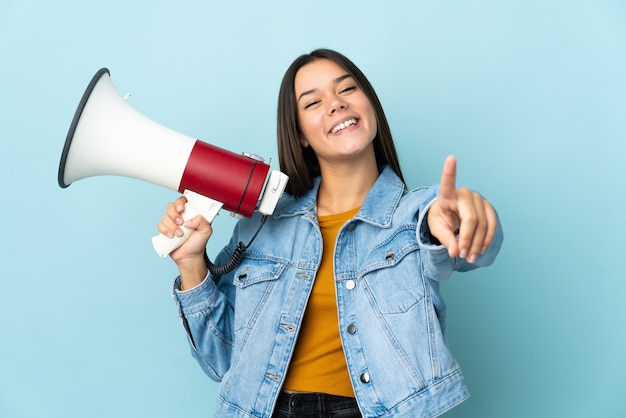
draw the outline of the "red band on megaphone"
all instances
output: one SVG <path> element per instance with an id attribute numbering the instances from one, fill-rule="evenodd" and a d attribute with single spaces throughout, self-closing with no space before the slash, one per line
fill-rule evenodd
<path id="1" fill-rule="evenodd" d="M 193 148 L 182 176 L 179 191 L 191 190 L 223 203 L 226 210 L 250 217 L 256 208 L 260 196 L 269 170 L 269 165 L 245 156 L 237 154 L 198 140 Z"/>

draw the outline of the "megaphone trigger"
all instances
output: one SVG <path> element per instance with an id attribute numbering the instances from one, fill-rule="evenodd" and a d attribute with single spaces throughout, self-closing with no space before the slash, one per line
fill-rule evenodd
<path id="1" fill-rule="evenodd" d="M 187 203 L 185 204 L 183 213 L 181 215 L 184 221 L 191 219 L 198 215 L 202 215 L 210 224 L 218 214 L 223 205 L 223 203 L 189 190 L 185 190 L 184 194 L 187 199 Z M 180 227 L 183 232 L 182 237 L 175 236 L 171 238 L 167 237 L 162 234 L 152 237 L 152 243 L 155 250 L 160 257 L 165 258 L 172 252 L 181 246 L 190 236 L 191 230 L 182 225 Z"/>

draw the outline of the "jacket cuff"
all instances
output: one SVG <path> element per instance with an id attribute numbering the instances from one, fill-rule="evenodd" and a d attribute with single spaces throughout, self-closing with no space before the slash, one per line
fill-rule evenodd
<path id="1" fill-rule="evenodd" d="M 201 283 L 192 288 L 180 291 L 181 281 L 180 275 L 175 280 L 173 286 L 172 296 L 179 308 L 180 314 L 187 315 L 197 313 L 210 307 L 216 298 L 218 293 L 216 285 L 210 278 L 210 275 L 207 271 L 207 275 Z"/>
<path id="2" fill-rule="evenodd" d="M 428 203 L 421 211 L 418 219 L 417 230 L 417 237 L 418 243 L 420 247 L 429 251 L 443 251 L 447 252 L 446 248 L 433 236 L 431 234 L 428 226 L 427 217 L 428 212 L 430 208 L 436 200 L 438 198 L 436 197 Z"/>

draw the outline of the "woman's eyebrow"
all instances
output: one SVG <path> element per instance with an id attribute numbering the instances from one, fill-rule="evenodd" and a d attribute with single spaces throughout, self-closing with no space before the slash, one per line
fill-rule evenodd
<path id="1" fill-rule="evenodd" d="M 353 77 L 349 74 L 347 73 L 333 80 L 333 84 L 338 84 L 344 80 Z M 315 88 L 306 91 L 300 94 L 297 100 L 298 103 L 301 100 L 303 96 L 314 93 L 317 89 Z"/>
<path id="2" fill-rule="evenodd" d="M 339 77 L 334 80 L 334 84 L 337 84 L 346 79 L 353 77 L 349 74 L 347 73 Z"/>

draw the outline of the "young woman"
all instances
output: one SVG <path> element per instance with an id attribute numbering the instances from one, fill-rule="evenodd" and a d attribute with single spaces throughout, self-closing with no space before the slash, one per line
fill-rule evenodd
<path id="1" fill-rule="evenodd" d="M 290 176 L 287 189 L 273 215 L 269 217 L 239 266 L 230 273 L 219 276 L 208 273 L 205 252 L 212 228 L 201 216 L 183 223 L 192 230 L 186 243 L 170 255 L 180 271 L 173 290 L 194 356 L 210 378 L 221 382 L 216 417 L 433 417 L 441 414 L 469 397 L 462 375 L 444 340 L 445 308 L 438 285 L 454 271 L 464 271 L 493 263 L 502 241 L 502 231 L 493 207 L 475 191 L 456 187 L 456 161 L 452 156 L 445 160 L 440 185 L 408 191 L 405 185 L 387 121 L 375 92 L 362 72 L 345 56 L 330 50 L 317 50 L 296 59 L 283 78 L 278 101 L 278 146 L 281 171 Z M 260 224 L 260 214 L 237 223 L 230 243 L 216 258 L 217 264 L 228 259 L 238 242 L 249 242 Z M 170 204 L 157 229 L 167 236 L 181 235 L 183 197 Z"/>

